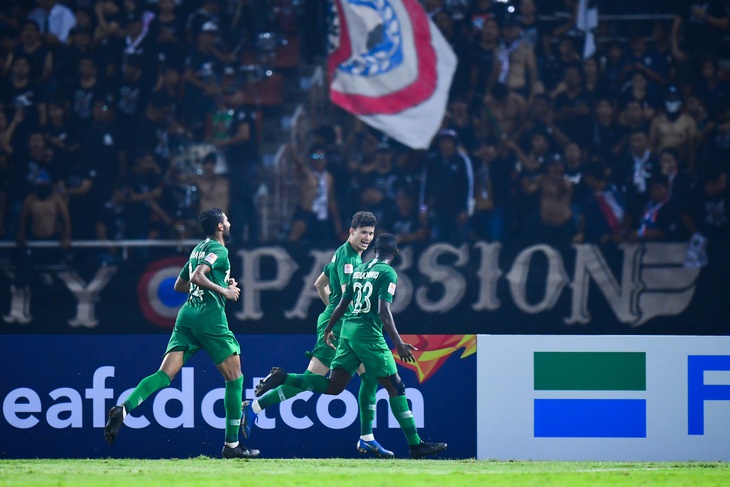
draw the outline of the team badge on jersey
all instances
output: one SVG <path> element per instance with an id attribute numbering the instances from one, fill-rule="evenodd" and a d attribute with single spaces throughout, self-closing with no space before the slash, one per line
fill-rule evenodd
<path id="1" fill-rule="evenodd" d="M 344 273 L 347 274 L 352 274 L 353 272 L 353 265 L 351 264 L 345 264 L 344 267 Z"/>
<path id="2" fill-rule="evenodd" d="M 206 256 L 204 260 L 212 266 L 217 259 L 218 257 L 216 254 L 211 252 L 207 255 Z"/>
<path id="3" fill-rule="evenodd" d="M 391 282 L 388 287 L 388 293 L 391 293 L 389 294 L 394 295 L 396 288 L 396 284 L 392 282 Z"/>

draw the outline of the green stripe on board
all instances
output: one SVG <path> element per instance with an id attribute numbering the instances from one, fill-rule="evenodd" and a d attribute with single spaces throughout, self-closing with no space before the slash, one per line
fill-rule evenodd
<path id="1" fill-rule="evenodd" d="M 646 390 L 646 352 L 534 352 L 534 390 L 629 390 L 642 391 Z"/>

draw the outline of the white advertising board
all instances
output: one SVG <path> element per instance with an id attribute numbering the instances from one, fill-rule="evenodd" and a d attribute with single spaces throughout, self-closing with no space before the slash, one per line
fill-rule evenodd
<path id="1" fill-rule="evenodd" d="M 730 336 L 593 336 L 479 335 L 477 349 L 477 459 L 634 461 L 730 461 Z"/>

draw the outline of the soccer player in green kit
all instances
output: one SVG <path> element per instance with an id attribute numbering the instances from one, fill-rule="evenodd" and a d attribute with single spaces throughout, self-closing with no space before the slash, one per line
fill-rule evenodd
<path id="1" fill-rule="evenodd" d="M 352 217 L 348 240 L 336 250 L 330 262 L 326 265 L 314 284 L 320 297 L 326 306 L 325 310 L 319 315 L 317 327 L 317 341 L 312 351 L 306 353 L 310 360 L 305 375 L 315 374 L 319 376 L 327 376 L 336 352 L 325 343 L 324 331 L 334 310 L 340 301 L 342 294 L 355 268 L 362 263 L 361 255 L 368 247 L 373 238 L 377 221 L 375 215 L 370 212 L 360 211 Z M 375 379 L 364 376 L 365 369 L 360 367 L 358 371 L 362 379 L 358 396 L 361 427 L 361 436 L 356 446 L 359 452 L 385 458 L 392 458 L 394 454 L 380 445 L 374 437 L 372 427 L 375 411 L 376 396 L 378 383 Z M 243 429 L 244 437 L 248 438 L 257 414 L 267 407 L 281 402 L 303 392 L 300 388 L 283 385 L 271 391 L 260 399 L 243 403 Z M 337 321 L 333 327 L 334 342 L 339 334 L 341 322 Z"/>
<path id="2" fill-rule="evenodd" d="M 198 220 L 207 238 L 199 243 L 193 250 L 187 263 L 180 273 L 174 285 L 175 291 L 188 293 L 188 299 L 179 312 L 159 370 L 142 380 L 122 404 L 112 407 L 104 431 L 104 436 L 109 445 L 114 442 L 126 415 L 153 393 L 168 386 L 187 360 L 202 348 L 208 353 L 225 379 L 224 405 L 226 414 L 225 431 L 225 442 L 222 452 L 223 458 L 254 458 L 259 456 L 259 450 L 243 447 L 238 440 L 241 417 L 241 405 L 243 389 L 243 378 L 240 359 L 240 345 L 228 326 L 225 308 L 225 300 L 238 301 L 240 290 L 235 280 L 230 277 L 230 263 L 225 242 L 230 236 L 230 224 L 225 213 L 219 207 L 202 211 Z"/>
<path id="3" fill-rule="evenodd" d="M 407 439 L 411 458 L 418 458 L 439 453 L 447 448 L 446 443 L 426 443 L 420 439 L 405 394 L 405 387 L 398 374 L 394 358 L 384 339 L 383 328 L 387 331 L 401 359 L 407 362 L 416 362 L 413 354 L 414 346 L 403 342 L 396 328 L 390 307 L 396 290 L 397 274 L 390 264 L 397 253 L 397 239 L 388 233 L 377 236 L 375 243 L 375 258 L 355 269 L 339 303 L 331 315 L 324 333 L 326 343 L 334 349 L 334 325 L 345 315 L 329 379 L 320 375 L 288 374 L 281 368 L 274 367 L 271 372 L 256 388 L 256 396 L 260 395 L 282 384 L 304 390 L 310 390 L 334 396 L 342 392 L 360 364 L 364 365 L 368 379 L 374 377 L 388 391 L 390 407 Z M 352 303 L 349 314 L 344 315 Z"/>

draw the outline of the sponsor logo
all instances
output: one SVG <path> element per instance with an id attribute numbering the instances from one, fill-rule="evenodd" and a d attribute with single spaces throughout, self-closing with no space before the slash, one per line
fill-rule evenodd
<path id="1" fill-rule="evenodd" d="M 591 438 L 646 438 L 646 398 L 632 398 L 620 397 L 627 391 L 646 391 L 646 354 L 642 352 L 534 352 L 534 390 L 538 394 L 548 391 L 561 391 L 562 396 L 567 391 L 576 391 L 594 396 L 589 398 L 534 398 L 534 437 Z M 607 392 L 610 397 L 596 398 L 597 391 Z"/>

